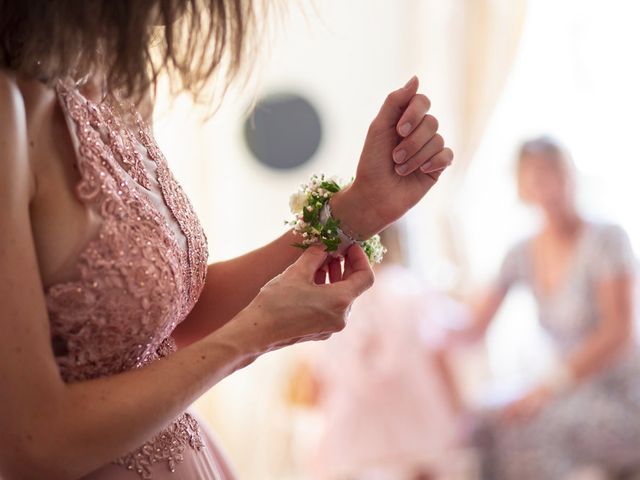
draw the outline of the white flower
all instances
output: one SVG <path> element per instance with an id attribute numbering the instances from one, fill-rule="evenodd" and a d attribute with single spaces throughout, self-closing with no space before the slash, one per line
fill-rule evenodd
<path id="1" fill-rule="evenodd" d="M 375 235 L 366 241 L 361 243 L 367 254 L 369 258 L 370 263 L 373 264 L 381 262 L 387 250 L 380 241 L 379 235 Z"/>
<path id="2" fill-rule="evenodd" d="M 304 192 L 299 191 L 291 195 L 289 202 L 289 205 L 292 213 L 297 213 L 301 212 L 305 205 L 307 201 L 307 197 Z"/>

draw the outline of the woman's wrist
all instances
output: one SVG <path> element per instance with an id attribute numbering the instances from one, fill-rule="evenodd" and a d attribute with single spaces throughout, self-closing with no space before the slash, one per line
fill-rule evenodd
<path id="1" fill-rule="evenodd" d="M 352 184 L 332 196 L 330 203 L 333 217 L 340 221 L 341 228 L 350 236 L 357 240 L 365 240 L 380 232 L 384 226 L 382 222 L 375 211 L 367 206 L 366 200 L 354 185 Z"/>
<path id="2" fill-rule="evenodd" d="M 547 372 L 542 378 L 541 385 L 544 388 L 550 393 L 555 395 L 563 393 L 573 387 L 576 382 L 575 374 L 569 364 L 561 362 L 556 362 Z"/>
<path id="3" fill-rule="evenodd" d="M 259 328 L 262 321 L 254 310 L 249 306 L 240 312 L 229 322 L 208 336 L 213 348 L 225 351 L 231 359 L 231 363 L 237 366 L 233 369 L 237 369 L 242 368 L 252 362 L 267 350 L 264 344 L 264 332 Z"/>
<path id="4" fill-rule="evenodd" d="M 335 257 L 342 257 L 352 244 L 359 244 L 371 264 L 380 263 L 386 250 L 380 241 L 380 237 L 376 234 L 382 227 L 377 216 L 363 207 L 365 196 L 359 194 L 353 184 L 342 187 L 334 177 L 327 178 L 324 174 L 312 176 L 309 183 L 301 185 L 298 191 L 290 196 L 289 206 L 293 215 L 293 220 L 285 221 L 301 239 L 292 245 L 304 249 L 315 244 L 325 245 L 326 252 Z M 338 213 L 333 212 L 334 199 L 337 199 Z"/>

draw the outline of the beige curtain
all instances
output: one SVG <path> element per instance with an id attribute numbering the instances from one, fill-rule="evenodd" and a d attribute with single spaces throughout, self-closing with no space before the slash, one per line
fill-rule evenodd
<path id="1" fill-rule="evenodd" d="M 465 76 L 463 95 L 463 100 L 460 113 L 460 132 L 458 157 L 459 163 L 458 174 L 462 174 L 471 160 L 474 152 L 480 142 L 487 123 L 499 99 L 517 52 L 526 16 L 527 0 L 465 0 L 465 16 L 466 34 L 463 41 L 464 54 L 460 58 Z"/>
<path id="2" fill-rule="evenodd" d="M 432 111 L 441 121 L 441 130 L 455 153 L 455 162 L 426 203 L 424 216 L 427 220 L 421 238 L 434 234 L 441 238 L 432 240 L 440 246 L 438 256 L 444 256 L 457 272 L 457 280 L 448 286 L 454 293 L 464 289 L 468 271 L 466 258 L 457 227 L 459 220 L 454 217 L 451 207 L 493 112 L 500 98 L 517 54 L 527 15 L 527 0 L 413 0 L 413 8 L 407 14 L 407 22 L 411 27 L 407 34 L 406 44 L 411 45 L 405 60 L 422 75 L 423 88 L 433 99 Z M 433 230 L 434 217 L 438 227 Z"/>
<path id="3" fill-rule="evenodd" d="M 435 99 L 433 110 L 441 120 L 449 141 L 456 150 L 456 175 L 463 175 L 481 139 L 487 123 L 499 99 L 517 53 L 527 13 L 527 0 L 412 0 L 405 12 L 407 26 L 405 42 L 407 46 L 402 67 L 421 74 L 423 90 Z"/>

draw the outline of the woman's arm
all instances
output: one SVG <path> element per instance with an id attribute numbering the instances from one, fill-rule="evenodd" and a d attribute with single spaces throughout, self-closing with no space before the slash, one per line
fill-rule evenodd
<path id="1" fill-rule="evenodd" d="M 473 322 L 469 330 L 470 335 L 477 337 L 483 337 L 503 302 L 508 290 L 499 286 L 493 286 L 473 304 L 472 308 L 473 316 Z"/>
<path id="2" fill-rule="evenodd" d="M 623 352 L 629 346 L 632 336 L 632 292 L 633 278 L 629 275 L 623 275 L 600 281 L 596 289 L 596 299 L 600 316 L 600 321 L 596 329 L 574 350 L 564 360 L 564 365 L 567 369 L 573 381 L 581 381 L 599 372 Z M 536 414 L 555 394 L 554 387 L 543 381 L 541 385 L 506 407 L 504 414 L 508 420 L 519 420 L 526 419 Z"/>
<path id="3" fill-rule="evenodd" d="M 597 327 L 565 360 L 568 367 L 576 380 L 580 380 L 600 371 L 628 347 L 632 336 L 632 313 L 633 309 L 632 292 L 633 279 L 631 275 L 624 275 L 600 281 L 596 289 L 596 299 L 600 317 L 600 321 Z"/>
<path id="4" fill-rule="evenodd" d="M 486 292 L 470 303 L 469 308 L 471 313 L 469 322 L 458 330 L 452 330 L 448 336 L 448 343 L 455 345 L 475 342 L 483 338 L 487 330 L 506 296 L 508 289 L 498 284 L 488 289 Z"/>
<path id="5" fill-rule="evenodd" d="M 298 241 L 291 230 L 267 245 L 235 259 L 215 263 L 208 266 L 206 283 L 197 303 L 186 319 L 174 330 L 173 336 L 179 347 L 186 346 L 221 327 L 250 303 L 264 285 L 298 259 L 303 251 L 291 245 Z"/>
<path id="6" fill-rule="evenodd" d="M 21 94 L 10 80 L 0 75 L 0 123 L 3 127 L 0 137 L 0 261 L 0 385 L 0 477 L 16 479 L 29 478 L 76 478 L 141 444 L 192 402 L 200 393 L 242 364 L 245 356 L 222 332 L 167 360 L 133 372 L 90 382 L 66 385 L 60 377 L 51 347 L 49 324 L 31 229 L 29 210 L 35 182 L 28 158 L 26 120 Z"/>
<path id="7" fill-rule="evenodd" d="M 418 81 L 415 76 L 403 87 L 389 94 L 369 128 L 353 185 L 332 197 L 331 202 L 333 214 L 359 238 L 368 238 L 396 220 L 417 203 L 436 182 L 443 170 L 452 162 L 453 154 L 450 149 L 444 147 L 444 140 L 437 132 L 439 122 L 432 116 L 426 114 L 430 107 L 430 100 L 425 96 L 417 93 Z M 251 301 L 263 285 L 293 262 L 301 254 L 300 250 L 290 246 L 298 241 L 293 233 L 289 232 L 268 245 L 236 259 L 210 265 L 204 290 L 192 313 L 176 328 L 175 337 L 180 346 L 187 345 L 220 327 Z"/>
<path id="8" fill-rule="evenodd" d="M 298 259 L 303 250 L 292 245 L 301 240 L 290 230 L 270 243 L 245 255 L 229 260 L 208 265 L 206 283 L 196 305 L 185 320 L 175 330 L 173 336 L 179 347 L 188 345 L 221 327 L 250 303 L 264 285 Z M 350 204 L 356 203 L 350 197 L 351 191 L 347 189 L 337 193 L 332 199 L 332 205 L 336 206 L 346 224 L 359 226 L 362 222 L 353 212 L 341 208 L 343 203 Z M 374 233 L 366 229 L 366 235 L 370 237 Z"/>
<path id="9" fill-rule="evenodd" d="M 299 341 L 323 338 L 344 327 L 346 312 L 354 298 L 371 285 L 373 277 L 363 251 L 354 247 L 348 251 L 345 272 L 330 285 L 316 286 L 312 279 L 327 255 L 318 249 L 310 249 L 292 266 L 266 286 L 250 306 L 237 315 L 234 322 L 173 355 L 136 370 L 95 380 L 70 384 L 64 383 L 58 371 L 51 345 L 49 321 L 31 228 L 29 210 L 35 182 L 29 163 L 26 117 L 20 92 L 10 80 L 0 74 L 0 194 L 0 339 L 0 477 L 15 479 L 65 479 L 78 478 L 139 446 L 169 423 L 201 394 L 221 379 L 250 362 L 264 352 Z"/>

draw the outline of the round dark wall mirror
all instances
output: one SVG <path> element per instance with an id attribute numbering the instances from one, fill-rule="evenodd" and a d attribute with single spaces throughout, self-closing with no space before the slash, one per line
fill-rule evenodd
<path id="1" fill-rule="evenodd" d="M 275 169 L 282 170 L 294 168 L 308 162 L 318 150 L 322 139 L 322 126 L 320 117 L 314 106 L 305 98 L 299 95 L 291 93 L 267 95 L 258 101 L 254 110 L 244 123 L 244 137 L 249 149 L 257 160 L 264 165 Z"/>

